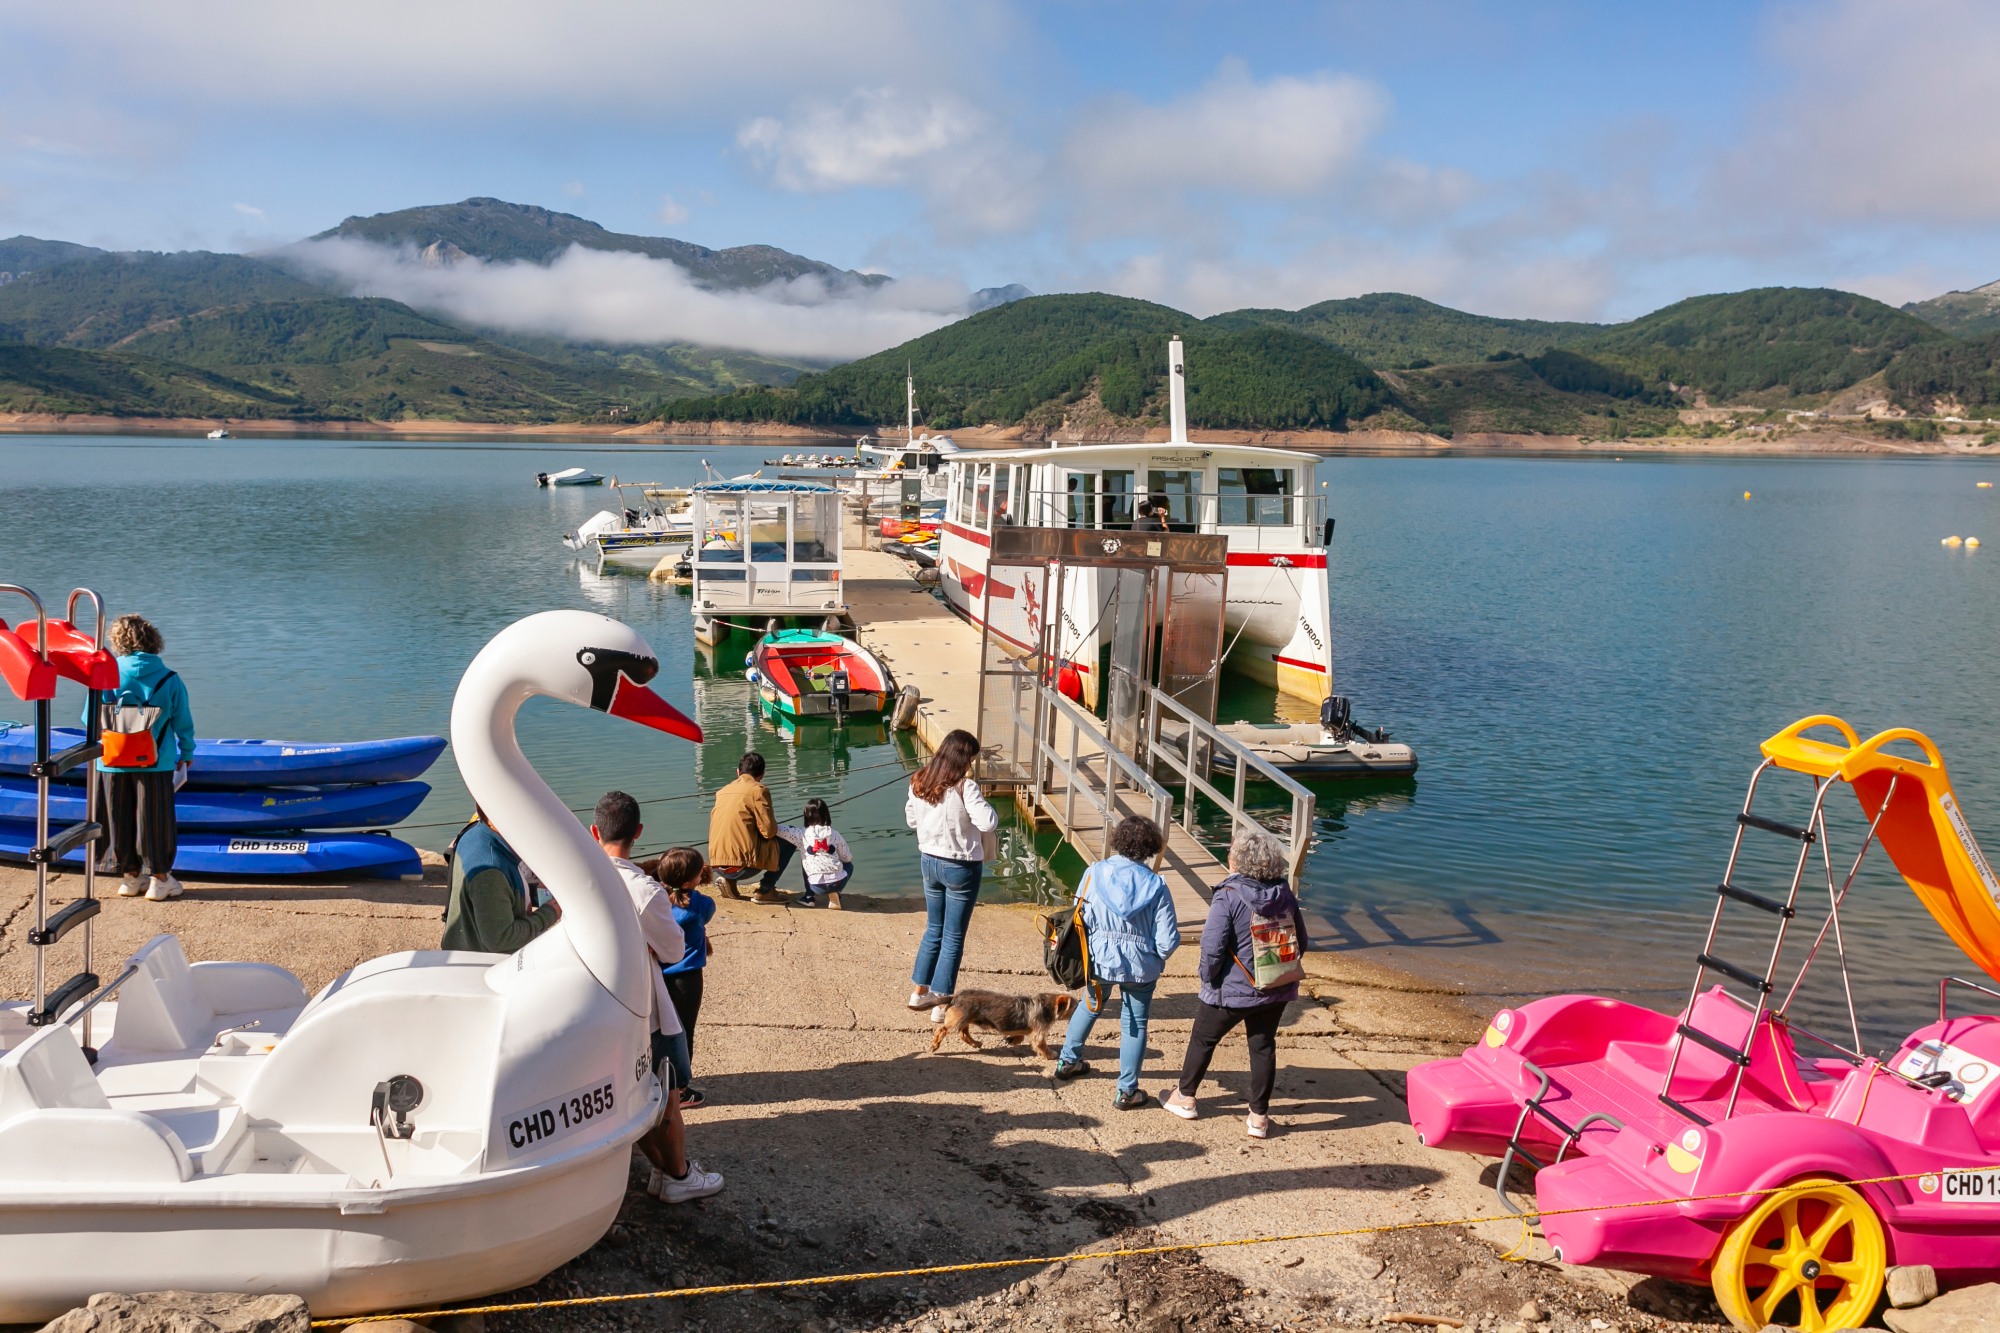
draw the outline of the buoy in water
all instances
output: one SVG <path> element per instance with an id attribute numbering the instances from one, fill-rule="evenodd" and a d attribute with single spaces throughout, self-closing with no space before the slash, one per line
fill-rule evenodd
<path id="1" fill-rule="evenodd" d="M 1962 543 L 1962 538 L 1954 534 L 1943 539 L 1941 544 L 1946 547 L 1959 547 Z"/>
<path id="2" fill-rule="evenodd" d="M 1964 545 L 1968 548 L 1978 548 L 1981 544 L 1980 539 L 1976 537 L 1969 537 L 1965 539 Z"/>
<path id="3" fill-rule="evenodd" d="M 1750 500 L 1752 497 L 1752 492 L 1747 490 L 1742 495 L 1743 500 Z"/>
<path id="4" fill-rule="evenodd" d="M 1976 488 L 1983 489 L 1989 489 L 1993 488 L 1994 483 L 1990 481 L 1980 481 L 1976 483 Z"/>

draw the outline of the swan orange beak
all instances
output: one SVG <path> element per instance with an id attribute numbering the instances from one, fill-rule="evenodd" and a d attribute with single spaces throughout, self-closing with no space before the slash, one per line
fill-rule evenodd
<path id="1" fill-rule="evenodd" d="M 698 743 L 703 742 L 702 728 L 644 684 L 637 683 L 621 672 L 606 712 L 610 715 Z"/>

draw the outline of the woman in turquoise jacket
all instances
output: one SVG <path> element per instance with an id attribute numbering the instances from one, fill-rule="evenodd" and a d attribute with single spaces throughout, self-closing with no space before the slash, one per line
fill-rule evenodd
<path id="1" fill-rule="evenodd" d="M 139 615 L 120 616 L 111 627 L 110 644 L 120 667 L 120 684 L 105 702 L 157 708 L 162 711 L 153 728 L 157 760 L 147 768 L 98 768 L 106 779 L 106 813 L 111 850 L 102 868 L 121 877 L 120 896 L 143 896 L 157 902 L 180 896 L 183 889 L 172 873 L 178 845 L 173 795 L 195 754 L 194 724 L 185 684 L 162 661 L 163 638 L 157 628 Z"/>
<path id="2" fill-rule="evenodd" d="M 1167 959 L 1180 944 L 1180 929 L 1169 889 L 1149 866 L 1165 843 L 1160 829 L 1150 819 L 1134 816 L 1122 820 L 1111 835 L 1112 856 L 1089 867 L 1078 890 L 1093 980 L 1118 985 L 1121 1002 L 1120 1070 L 1113 1106 L 1122 1111 L 1144 1106 L 1149 1098 L 1137 1085 L 1145 1050 L 1151 998 Z M 1054 1073 L 1058 1079 L 1069 1079 L 1090 1072 L 1080 1053 L 1098 1017 L 1086 1002 L 1075 1009 Z"/>

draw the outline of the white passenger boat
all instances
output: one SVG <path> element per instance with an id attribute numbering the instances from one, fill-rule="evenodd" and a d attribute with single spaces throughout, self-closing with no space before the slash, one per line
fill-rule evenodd
<path id="1" fill-rule="evenodd" d="M 370 1313 L 477 1297 L 529 1284 L 588 1248 L 608 1229 L 625 1197 L 632 1144 L 658 1120 L 663 1096 L 649 1064 L 651 987 L 645 943 L 616 870 L 524 758 L 514 731 L 519 707 L 539 694 L 699 741 L 700 729 L 647 688 L 659 665 L 647 641 L 626 625 L 585 611 L 534 614 L 499 633 L 466 669 L 451 710 L 452 750 L 472 797 L 563 907 L 560 922 L 512 956 L 419 950 L 378 958 L 340 975 L 309 1001 L 293 974 L 258 962 L 189 963 L 175 935 L 155 936 L 91 1002 L 99 1053 L 93 1068 L 76 1034 L 82 1006 L 62 1004 L 50 1023 L 29 1027 L 22 1007 L 0 1009 L 0 1323 L 47 1321 L 101 1291 L 186 1290 L 301 1294 L 317 1318 Z"/>
<path id="2" fill-rule="evenodd" d="M 698 484 L 690 491 L 695 538 L 686 565 L 692 588 L 694 633 L 698 642 L 713 645 L 734 629 L 762 634 L 787 622 L 809 621 L 831 630 L 847 621 L 847 611 L 842 590 L 842 496 L 834 487 L 820 482 L 738 479 Z"/>
<path id="3" fill-rule="evenodd" d="M 205 438 L 212 440 L 223 440 L 232 438 L 231 433 L 225 428 L 219 427 L 207 432 Z"/>
<path id="4" fill-rule="evenodd" d="M 1327 556 L 1331 529 L 1312 454 L 1278 449 L 1193 442 L 1186 437 L 1185 379 L 1182 344 L 1169 345 L 1171 438 L 1166 443 L 1089 445 L 956 454 L 945 463 L 947 501 L 938 556 L 944 592 L 953 607 L 977 624 L 986 596 L 992 530 L 1006 524 L 1099 529 L 1128 537 L 1145 531 L 1221 534 L 1228 538 L 1227 665 L 1315 707 L 1331 693 L 1331 646 Z M 1085 702 L 1095 708 L 1109 626 L 1103 622 L 1113 581 L 1079 568 L 1070 572 L 1062 615 L 1062 653 L 1078 674 Z M 1029 591 L 995 583 L 990 601 L 995 636 L 1023 646 L 1039 641 L 1041 614 Z"/>

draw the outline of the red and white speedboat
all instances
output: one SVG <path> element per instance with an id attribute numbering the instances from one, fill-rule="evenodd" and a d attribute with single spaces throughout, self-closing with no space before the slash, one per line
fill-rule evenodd
<path id="1" fill-rule="evenodd" d="M 1170 531 L 1221 534 L 1228 538 L 1228 580 L 1225 628 L 1229 667 L 1315 706 L 1332 692 L 1326 500 L 1315 480 L 1315 456 L 1274 448 L 1205 444 L 1187 440 L 1182 343 L 1170 344 L 1171 439 L 1165 443 L 1090 445 L 955 454 L 946 460 L 948 491 L 937 562 L 950 605 L 977 624 L 990 604 L 993 634 L 1024 648 L 1039 641 L 1045 609 L 1033 605 L 1033 591 L 1000 574 L 988 597 L 989 554 L 994 526 L 1012 524 L 1099 529 L 1119 532 Z M 1059 650 L 1078 673 L 1086 703 L 1095 708 L 1111 581 L 1092 569 L 1073 568 L 1067 575 Z"/>

